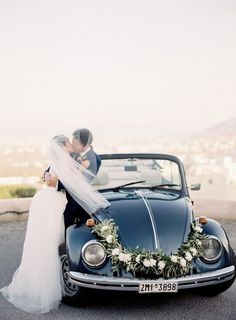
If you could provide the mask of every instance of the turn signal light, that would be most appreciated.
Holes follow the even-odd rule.
[[[94,219],[89,219],[86,221],[86,225],[90,227],[94,226],[95,224],[95,223]]]
[[[208,220],[205,216],[200,216],[199,219],[199,223],[204,225],[205,224],[209,221]]]

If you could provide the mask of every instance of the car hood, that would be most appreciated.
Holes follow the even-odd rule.
[[[108,210],[110,216],[119,227],[119,240],[122,245],[127,248],[134,249],[138,247],[140,249],[144,248],[152,251],[156,249],[161,249],[166,255],[176,251],[187,240],[190,230],[193,217],[191,201],[189,199],[176,196],[164,196],[157,193],[159,192],[150,192],[130,193],[118,194],[107,197],[111,204]]]

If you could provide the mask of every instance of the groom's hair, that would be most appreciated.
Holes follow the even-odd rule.
[[[81,142],[82,145],[85,146],[89,144],[89,145],[91,144],[93,140],[93,136],[90,130],[85,128],[81,128],[83,129],[78,129],[73,132],[73,137]]]

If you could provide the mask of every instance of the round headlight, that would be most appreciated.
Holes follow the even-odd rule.
[[[101,265],[105,260],[107,255],[106,252],[105,248],[102,244],[95,240],[91,240],[84,245],[82,249],[82,256],[85,262],[90,266],[95,267]]]
[[[217,238],[213,236],[209,236],[209,238],[205,240],[202,244],[202,248],[203,252],[202,258],[208,262],[214,262],[214,261],[218,260],[222,253],[222,245],[221,241]]]

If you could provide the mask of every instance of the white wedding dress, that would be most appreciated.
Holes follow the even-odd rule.
[[[33,197],[29,211],[29,215],[22,256],[21,262],[19,267],[14,274],[11,283],[6,287],[0,289],[0,291],[8,301],[17,307],[31,313],[44,313],[48,312],[52,309],[57,308],[60,303],[63,293],[63,282],[58,247],[64,240],[64,222],[63,215],[67,202],[65,193],[58,191],[53,187],[48,187],[40,191]],[[60,146],[52,139],[50,147],[50,160],[51,166],[50,171],[51,175],[58,178],[77,203],[81,205],[90,215],[100,208],[106,208],[111,204],[98,191],[91,186],[89,177],[94,178],[95,176],[78,163]]]
[[[29,215],[23,250],[21,262],[19,267],[14,274],[11,283],[6,287],[0,289],[0,291],[8,301],[17,307],[27,312],[36,313],[44,313],[49,312],[52,308],[57,308],[60,303],[62,296],[62,278],[59,254],[58,249],[59,245],[64,241],[64,225],[63,214],[67,201],[65,194],[56,190],[54,187],[48,187],[40,191],[33,197],[29,211]]]

